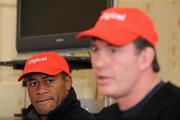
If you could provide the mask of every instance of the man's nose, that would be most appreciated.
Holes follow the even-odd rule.
[[[48,92],[48,90],[46,86],[42,83],[39,83],[38,87],[37,88],[38,94],[43,94]]]
[[[92,58],[92,62],[94,66],[94,67],[101,68],[103,68],[106,64],[107,66],[107,61],[108,57],[106,55],[105,51],[100,51],[96,56],[92,56],[91,60]]]

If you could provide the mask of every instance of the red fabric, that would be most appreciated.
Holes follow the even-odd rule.
[[[22,74],[18,79],[18,81],[22,80],[25,75],[29,73],[37,72],[44,73],[50,75],[55,75],[63,71],[67,73],[68,74],[70,74],[70,70],[68,64],[65,59],[65,58],[55,52],[54,52],[48,51],[50,52],[46,52],[40,53],[38,54],[33,56],[27,60]]]
[[[155,46],[157,42],[158,38],[158,36],[153,23],[150,17],[148,16],[138,8],[128,8],[112,7],[114,8],[110,8],[102,12],[102,13],[95,25],[95,26],[90,29],[84,31],[79,33],[76,37],[78,38],[76,39],[81,39],[85,37],[96,37],[101,39],[105,41],[114,45],[118,45],[119,46],[127,44],[133,41],[138,37],[142,37],[148,40],[151,44]]]

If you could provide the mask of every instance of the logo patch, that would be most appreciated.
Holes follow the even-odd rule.
[[[105,13],[99,18],[101,19],[109,21],[107,20],[113,20],[124,21],[126,18],[126,14],[121,14],[114,12],[108,12],[110,13]]]
[[[48,60],[47,56],[41,58],[37,58],[31,59],[28,63],[28,65],[34,64],[38,62],[43,62]]]

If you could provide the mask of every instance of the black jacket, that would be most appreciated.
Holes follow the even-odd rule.
[[[97,116],[98,119],[101,120],[127,120],[143,120],[163,120],[180,120],[180,88],[179,88],[174,85],[170,83],[164,83],[158,91],[151,97],[150,98],[142,107],[138,108],[138,110],[132,112],[129,111],[130,114],[124,116],[124,112],[120,111],[117,104],[114,104],[108,107],[103,109]]]
[[[49,113],[48,118],[48,120],[93,120],[95,119],[94,115],[91,114],[80,106],[80,102],[77,98],[76,94],[73,88],[71,88],[70,92],[67,97],[63,100],[60,106],[53,111]],[[37,113],[32,105],[30,105],[25,111],[23,114],[23,120],[40,120],[39,114]]]

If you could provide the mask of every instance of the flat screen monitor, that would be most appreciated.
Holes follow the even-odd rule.
[[[77,33],[93,26],[99,15],[101,11],[116,4],[116,0],[18,0],[17,9],[17,35],[16,44],[17,52],[20,53],[51,50],[56,50],[69,51],[89,49],[89,45],[90,39],[88,39],[83,42],[76,40],[75,37]]]

